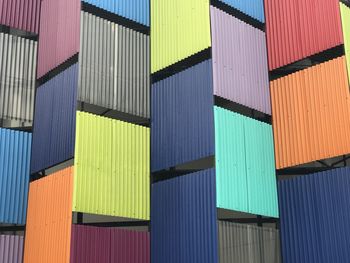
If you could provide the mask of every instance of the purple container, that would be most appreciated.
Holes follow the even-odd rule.
[[[23,236],[5,235],[0,235],[0,262],[3,263],[7,263],[9,262],[14,263],[18,263],[22,262],[23,252]]]

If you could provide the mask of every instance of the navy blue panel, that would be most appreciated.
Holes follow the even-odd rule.
[[[218,262],[218,244],[216,215],[215,170],[211,169],[152,184],[152,190],[151,213],[151,251],[152,263],[192,263],[196,262],[205,263],[214,263]]]
[[[73,157],[74,153],[75,129],[75,114],[77,102],[78,68],[77,64],[75,64],[46,83],[38,88],[36,96],[32,151],[31,172],[33,173],[52,166]]]
[[[210,156],[214,154],[214,126],[212,76],[212,68],[211,59],[179,73],[166,79],[153,84],[152,89],[152,105],[151,142],[152,146],[151,165],[152,171],[157,171],[169,168],[181,164]]]
[[[288,180],[284,180],[279,183],[279,196],[283,263],[334,263],[349,262],[350,256],[350,168],[341,168]]]

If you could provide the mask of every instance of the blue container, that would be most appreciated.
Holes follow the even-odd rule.
[[[253,18],[263,23],[265,22],[264,9],[264,0],[219,0],[224,3],[225,3],[230,6]]]

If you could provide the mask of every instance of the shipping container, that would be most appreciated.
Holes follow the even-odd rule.
[[[212,5],[210,9],[211,16],[212,48],[214,94],[221,97],[267,114],[271,114],[269,87],[269,82],[265,33],[226,13],[214,7]]]
[[[217,263],[218,261],[217,226],[216,221],[217,217],[215,203],[215,169],[210,169],[194,173],[155,183],[152,186],[151,244],[151,255],[153,263],[162,263],[167,262],[171,263],[186,262]]]
[[[209,0],[179,0],[175,1],[171,0],[151,0],[151,22],[152,26],[151,35],[151,72],[154,73],[184,59],[210,47],[211,46],[210,29]]]
[[[76,142],[74,164],[74,192],[73,211],[95,214],[106,215],[137,219],[148,220],[150,216],[150,131],[149,128],[78,111],[77,115]]]
[[[232,7],[249,16],[263,23],[265,22],[264,13],[264,0],[248,0],[250,1],[244,0],[218,0]]]
[[[344,38],[345,53],[347,62],[347,67],[349,80],[350,82],[350,8],[344,4],[342,3],[340,3],[341,14],[342,20],[342,26]]]
[[[40,78],[79,52],[80,38],[80,14],[81,4],[80,0],[42,0],[41,8],[39,40],[38,55],[38,64],[37,77]]]
[[[74,225],[72,227],[71,256],[71,263],[93,263],[97,262],[102,263],[125,262],[130,263],[150,263],[150,240],[148,232],[140,232],[114,228],[101,228],[88,226]]]
[[[343,39],[339,6],[339,0],[324,0],[314,1],[296,0],[292,1],[270,0],[265,0],[266,28],[268,49],[269,61],[269,69],[273,70],[339,45],[343,44]]]
[[[13,121],[18,123],[17,126],[31,126],[33,118],[33,110],[36,74],[37,52],[37,42],[16,36],[0,33],[0,118],[3,122],[8,121]],[[3,123],[4,127],[7,123]],[[12,126],[10,123],[8,126]]]
[[[149,27],[149,10],[150,12],[149,4],[149,0],[121,0],[117,1],[109,0],[84,0],[82,1],[93,5],[100,8],[116,14],[122,17],[126,18],[144,25]]]
[[[189,162],[214,155],[214,128],[213,105],[214,104],[212,86],[212,64],[211,60],[207,60],[161,81],[157,82],[152,85],[152,121],[151,126],[152,130],[151,134],[152,138],[152,171],[158,171]]]
[[[278,217],[277,189],[274,160],[273,139],[272,129],[271,125],[257,121],[230,111],[215,106],[214,110],[215,116],[215,155],[216,163],[217,207],[232,210],[273,217]]]
[[[74,157],[75,127],[76,123],[75,119],[77,103],[78,65],[75,64],[70,67],[41,86],[37,90],[35,108],[35,119],[33,131],[32,160],[31,158],[31,173],[38,172]]]
[[[32,137],[31,133],[17,131],[0,128],[0,223],[24,225],[25,222],[27,207],[29,177],[31,144]]]
[[[39,22],[40,8],[41,0],[25,0],[27,1],[19,0],[0,0],[0,24],[8,26],[12,28],[18,29],[29,32],[33,33],[38,34],[39,28]]]
[[[244,263],[248,263],[252,262],[257,263],[281,263],[279,231],[275,229],[244,224],[239,224],[222,221],[218,221],[219,258],[219,263],[231,263],[235,262]]]
[[[58,263],[69,263],[70,255],[70,241],[71,235],[72,213],[73,172],[73,167],[69,167],[38,180],[30,183],[28,209],[25,241],[24,262],[29,263],[47,262]]]
[[[0,235],[0,262],[3,263],[22,263],[23,251],[23,236],[7,235]]]
[[[126,113],[142,117],[149,118],[150,82],[149,55],[149,36],[119,25],[85,12],[81,12],[81,44],[79,58],[80,74],[78,99],[81,101]]]
[[[271,82],[271,88],[272,110],[276,159],[276,165],[277,169],[294,166],[318,160],[350,153],[350,97],[347,77],[345,56],[332,60],[289,75]]]
[[[350,217],[350,167],[345,168],[335,169],[287,180],[279,181],[280,224],[282,245],[283,262],[288,263],[293,263],[297,262],[302,263],[316,262],[320,263],[339,262],[348,262],[350,257],[350,229],[349,225]]]

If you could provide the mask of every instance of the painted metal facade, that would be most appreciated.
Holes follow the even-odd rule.
[[[220,1],[227,4],[228,5],[257,20],[263,23],[265,22],[264,11],[264,0],[248,0],[250,1],[244,0],[218,0]]]
[[[134,21],[144,25],[149,26],[149,10],[150,12],[149,4],[149,0],[120,0],[116,1],[112,0],[86,0],[82,1],[93,5],[123,17]]]
[[[81,16],[81,44],[79,58],[80,74],[78,99],[81,101],[126,113],[142,117],[149,118],[150,92],[149,45],[149,36],[135,31],[131,29],[118,25],[88,13],[82,11]]]
[[[347,62],[347,67],[349,80],[350,82],[350,8],[344,4],[342,3],[340,3],[341,16],[342,22],[342,26],[344,38],[345,53]]]
[[[148,220],[150,216],[150,131],[149,128],[78,111],[77,116],[76,138],[74,176],[74,193],[73,210],[77,212],[81,212],[130,218]]]
[[[22,225],[25,224],[27,206],[29,175],[31,144],[32,135],[30,133],[11,130],[0,128],[0,223],[13,224],[18,224]]]
[[[0,235],[0,262],[3,263],[22,263],[23,251],[23,236],[7,235]]]
[[[349,225],[350,215],[350,207],[349,203],[350,193],[350,169],[347,167],[309,175],[287,180],[284,180],[279,183],[279,193],[281,220],[280,222],[283,259],[285,263],[293,263],[298,262],[302,263],[317,262],[321,263],[338,262],[347,262],[350,256],[349,245],[350,247],[350,229]]]
[[[75,126],[76,122],[75,118],[77,101],[78,65],[73,65],[38,88],[36,94],[35,119],[33,131],[33,140],[31,166],[31,173],[35,173],[72,158],[74,154],[75,130]]]
[[[350,149],[350,97],[347,77],[345,57],[343,56],[338,58],[306,69],[276,80],[271,82],[271,93],[276,161],[276,165],[277,169],[289,167],[322,159],[329,158],[349,153]]]
[[[22,124],[29,126],[31,125],[33,118],[33,110],[35,86],[35,80],[37,56],[37,42],[19,37],[3,33],[0,33],[0,119],[7,121],[13,121],[18,122],[18,126],[22,126]]]
[[[159,182],[152,185],[152,197],[151,244],[152,242],[151,251],[152,263],[162,263],[167,262],[171,263],[186,262],[218,263],[218,256],[217,233],[215,199],[215,170],[211,169],[178,177],[168,180]]]
[[[168,78],[160,81],[152,85],[152,121],[151,126],[152,130],[151,134],[152,138],[152,171],[157,171],[172,167],[181,164],[210,156],[214,154],[214,131],[213,108],[214,102],[212,88],[212,67],[211,60],[207,60]]]
[[[278,212],[277,191],[274,160],[273,141],[272,126],[215,106],[215,144],[217,199],[217,207],[232,210],[273,217],[278,217]]]
[[[212,48],[213,70],[214,94],[229,100],[268,114],[271,114],[267,57],[266,41],[264,32],[251,26],[215,7],[210,6],[212,34]]]

